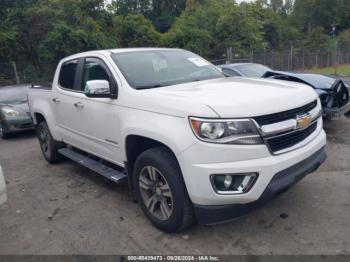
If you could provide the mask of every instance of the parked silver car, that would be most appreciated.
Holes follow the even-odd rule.
[[[28,101],[27,96],[30,85],[18,85],[16,86],[10,86],[0,87],[0,137],[4,139],[8,138],[12,133],[15,133],[33,129],[32,120],[29,111]]]

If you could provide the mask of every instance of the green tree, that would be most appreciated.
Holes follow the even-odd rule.
[[[350,17],[349,13],[345,13],[342,10],[350,11],[348,1],[340,0],[331,0],[333,1],[325,0],[295,0],[294,9],[292,13],[292,21],[301,31],[305,32],[310,36],[312,29],[318,27],[322,27],[326,30],[330,31],[333,24],[341,24],[345,16]]]
[[[179,18],[177,18],[170,31],[163,36],[163,41],[166,46],[173,47],[178,47],[190,50],[207,57],[213,55],[214,43],[214,38],[215,26],[219,17],[219,13],[214,2],[212,2],[210,6],[203,6],[200,4],[196,4],[196,9],[191,5],[189,5]]]
[[[236,53],[252,50],[257,50],[265,48],[266,44],[265,44],[262,31],[263,25],[261,22],[259,11],[255,5],[247,3],[243,3],[239,5],[232,4],[231,1],[225,1],[221,7],[221,14],[217,22],[215,33],[217,42],[220,48],[232,47]]]
[[[339,36],[339,48],[344,51],[346,52],[350,52],[350,29],[343,31]]]
[[[125,15],[133,13],[141,14],[150,20],[158,31],[163,33],[169,30],[175,19],[175,18],[179,16],[186,6],[186,0],[169,0],[163,1],[141,0],[113,0],[109,6],[109,10],[119,15]]]
[[[146,0],[113,0],[106,10],[104,0],[1,0],[0,5],[0,61],[22,60],[31,62],[26,71],[45,71],[48,64],[54,67],[59,59],[74,53],[90,50],[121,47],[152,46],[164,46],[185,48],[212,59],[220,59],[228,47],[232,47],[235,54],[244,54],[251,50],[276,49],[288,49],[293,45],[295,53],[302,49],[307,52],[317,50],[328,53],[332,51],[331,25],[336,25],[340,49],[349,50],[350,10],[349,0],[259,0],[239,4],[234,0],[168,0],[164,1]]]
[[[146,47],[159,46],[161,39],[160,33],[156,31],[156,30],[150,21],[146,19],[143,15],[139,14],[129,14],[124,16],[114,16],[112,20],[112,33],[111,37],[115,38],[118,42],[118,45],[122,47]]]
[[[317,27],[312,29],[310,34],[308,38],[306,39],[304,43],[304,47],[308,50],[317,50],[321,52],[331,52],[332,48],[332,40],[330,35],[324,33],[324,29],[321,27]]]
[[[259,20],[255,6],[251,4],[244,4],[238,5],[232,0],[211,1],[205,0],[187,1],[187,8],[175,22],[170,31],[164,36],[166,45],[174,47],[179,47],[188,49],[210,58],[214,58],[222,57],[227,47],[233,47],[234,53],[241,53],[253,49],[260,49],[265,47],[263,36],[261,31],[262,25]]]

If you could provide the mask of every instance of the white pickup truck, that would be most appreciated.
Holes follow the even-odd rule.
[[[188,51],[177,49],[140,48],[93,51],[74,55],[64,59],[59,63],[51,88],[47,89],[34,85],[29,93],[29,104],[43,154],[48,162],[55,163],[65,156],[115,182],[126,180],[136,196],[145,214],[156,227],[167,232],[174,232],[183,230],[197,221],[202,224],[212,224],[230,220],[256,208],[318,168],[326,159],[325,149],[326,137],[323,127],[321,105],[317,95],[313,89],[303,84],[264,79],[228,78],[217,68],[202,58]]]

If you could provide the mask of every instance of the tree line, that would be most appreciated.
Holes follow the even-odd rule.
[[[252,2],[243,2],[239,4],[234,0],[65,0],[0,0],[0,61],[29,61],[34,68],[40,68],[49,63],[54,64],[67,55],[88,50],[124,47],[156,46],[177,47],[191,50],[209,59],[219,59],[225,56],[225,50],[230,47],[237,56],[251,51],[258,52],[265,50],[279,50],[291,48],[323,52],[332,52],[334,44],[346,51],[350,51],[350,6],[348,0],[259,0]]]

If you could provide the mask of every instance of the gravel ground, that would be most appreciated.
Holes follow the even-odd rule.
[[[350,119],[343,119],[325,124],[328,135],[328,159],[318,172],[311,174],[287,192],[276,199],[263,208],[233,222],[215,226],[195,226],[184,234],[168,235],[157,230],[146,219],[128,191],[127,185],[116,185],[108,182],[104,179],[68,160],[58,165],[52,166],[45,162],[42,156],[36,139],[33,134],[23,134],[6,141],[0,141],[0,163],[4,169],[9,201],[0,207],[0,254],[190,254],[314,254],[350,254]]]

